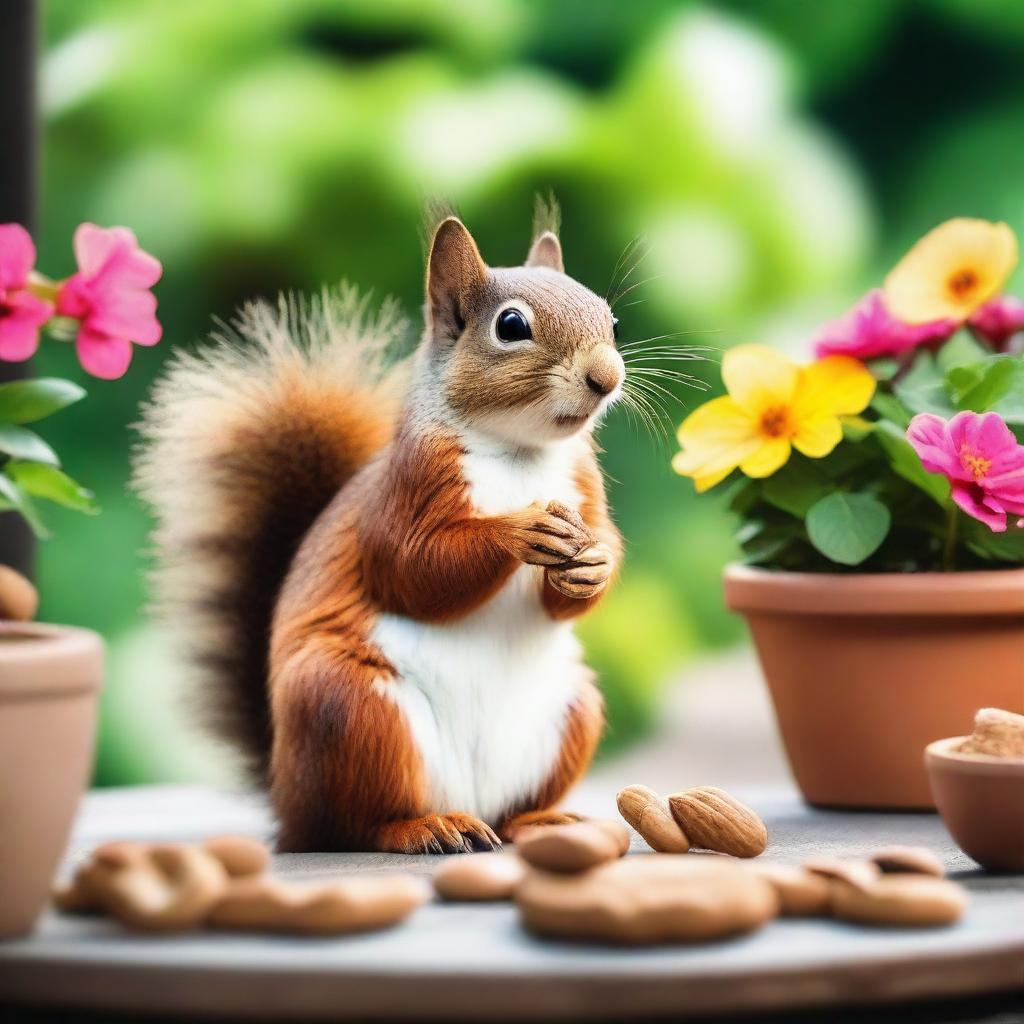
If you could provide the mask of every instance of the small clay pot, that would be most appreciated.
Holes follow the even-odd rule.
[[[30,931],[48,899],[53,877],[66,844],[76,807],[89,778],[93,756],[98,694],[103,673],[103,646],[99,635],[87,630],[29,623],[0,622],[0,938],[21,935]]]
[[[887,809],[932,809],[934,805],[921,753],[932,740],[970,730],[977,708],[991,706],[1024,713],[1024,568],[964,573],[890,574],[814,574],[777,572],[733,564],[725,572],[726,604],[747,618],[771,695],[793,774],[806,799],[815,805]]]
[[[955,750],[967,737],[959,736],[933,742],[926,748],[925,760],[936,805],[948,830],[962,850],[986,869],[997,871],[1024,872],[1024,758],[1007,758],[960,753]]]

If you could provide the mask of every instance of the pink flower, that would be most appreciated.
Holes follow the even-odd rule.
[[[838,354],[850,356],[864,360],[882,356],[895,356],[931,341],[948,338],[957,328],[957,322],[950,318],[917,325],[907,324],[893,317],[885,307],[882,290],[875,289],[868,292],[858,304],[844,316],[823,326],[814,340],[814,351],[818,358]]]
[[[0,360],[17,362],[30,358],[38,348],[40,327],[53,316],[53,306],[35,295],[27,288],[29,277],[35,263],[36,251],[30,235],[24,227],[16,223],[0,224]]]
[[[79,225],[74,236],[74,250],[79,270],[63,283],[57,297],[57,313],[80,320],[76,343],[79,359],[86,371],[99,378],[116,380],[126,372],[132,357],[132,343],[151,347],[160,340],[162,329],[156,317],[156,299],[150,290],[163,273],[160,262],[139,248],[134,233],[123,227],[104,229],[90,223]]]
[[[969,326],[983,336],[997,348],[1002,348],[1015,333],[1024,330],[1024,301],[1010,296],[999,296],[986,303],[974,312],[968,320]]]
[[[998,533],[1006,532],[1008,516],[1024,516],[1024,445],[1019,444],[1004,420],[995,412],[981,414],[963,410],[947,422],[937,415],[926,413],[915,416],[906,432],[908,438],[928,472],[944,474],[951,482],[952,498],[960,508]]]

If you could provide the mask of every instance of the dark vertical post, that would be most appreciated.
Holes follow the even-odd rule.
[[[3,0],[0,4],[0,223],[18,222],[33,230],[35,216],[38,142],[36,90],[36,70],[38,41],[37,0]],[[0,564],[10,565],[27,574],[31,572],[34,550],[33,535],[19,515],[10,512],[0,514]],[[0,363],[0,382],[27,376],[27,364]]]

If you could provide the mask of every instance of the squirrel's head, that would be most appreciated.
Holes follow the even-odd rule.
[[[623,361],[615,346],[616,321],[606,301],[564,273],[561,246],[555,233],[543,230],[535,239],[522,267],[488,267],[470,233],[458,218],[448,217],[440,223],[433,236],[427,269],[425,354],[429,371],[441,381],[447,406],[466,424],[515,445],[536,446],[592,428],[596,419],[619,397],[625,373]]]

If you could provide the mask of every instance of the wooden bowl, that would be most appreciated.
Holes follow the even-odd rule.
[[[947,828],[962,850],[988,870],[1017,872],[1024,871],[1024,758],[1006,758],[956,752],[955,748],[967,738],[960,736],[936,741],[928,745],[925,752],[925,761],[936,806]]]

